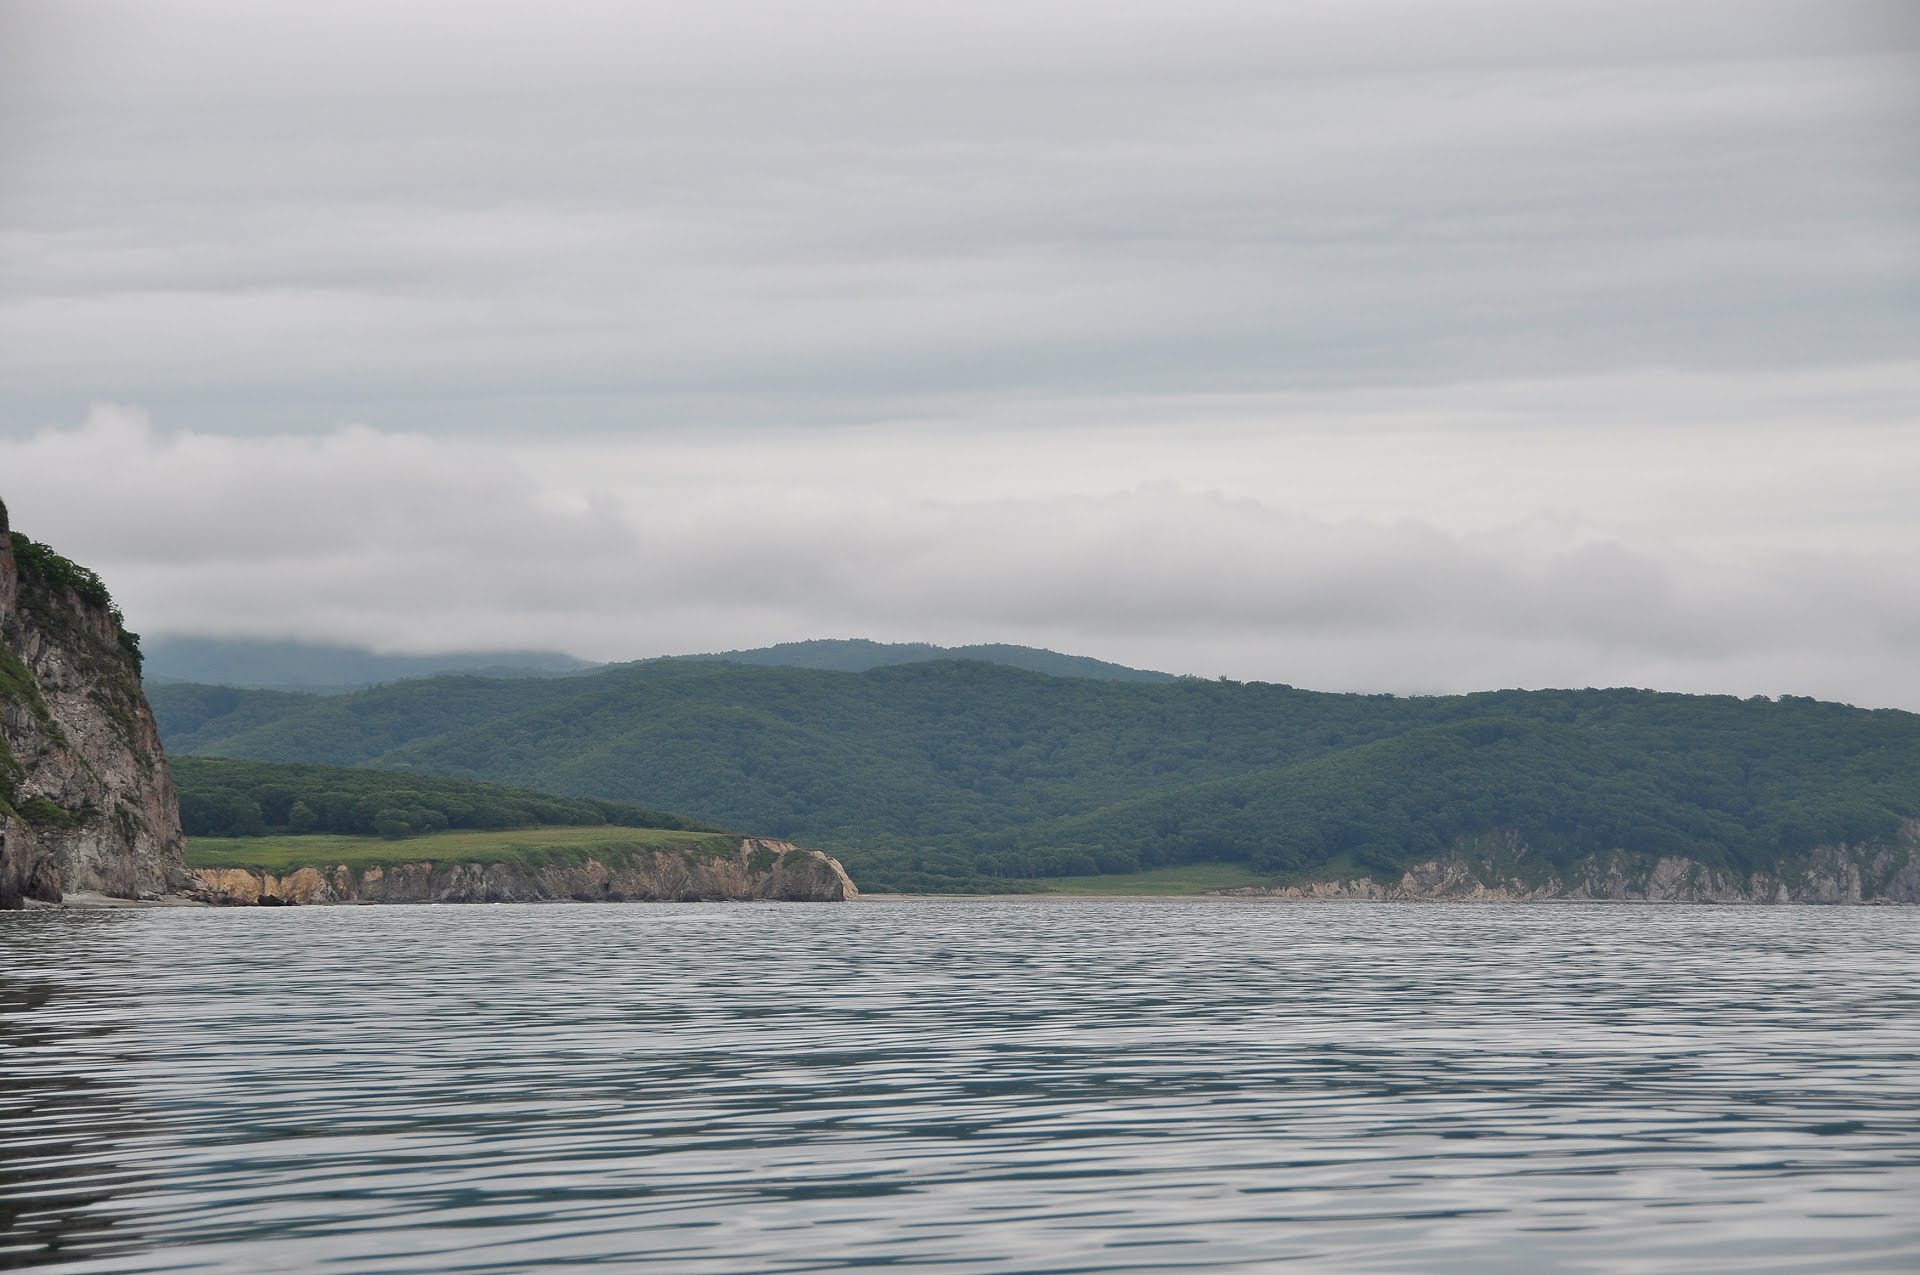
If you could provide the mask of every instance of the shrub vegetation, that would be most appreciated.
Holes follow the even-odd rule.
[[[118,632],[120,644],[139,669],[142,660],[139,635],[126,629],[123,615],[97,573],[66,558],[50,547],[17,532],[10,532],[11,545],[17,567],[22,577],[34,579],[56,590],[69,589],[86,603],[104,610],[111,616]]]

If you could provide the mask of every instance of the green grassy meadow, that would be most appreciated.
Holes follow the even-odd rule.
[[[1214,890],[1253,886],[1278,887],[1307,884],[1318,881],[1351,879],[1367,875],[1369,870],[1345,855],[1334,855],[1317,868],[1284,872],[1258,871],[1243,862],[1203,862],[1166,866],[1123,875],[1109,874],[1037,879],[1022,884],[1040,887],[1044,893],[1095,896],[1195,896]]]
[[[1212,890],[1252,885],[1276,885],[1276,874],[1254,872],[1241,863],[1194,863],[1169,866],[1122,875],[1108,874],[1051,878],[1035,881],[1050,894],[1113,896],[1181,896],[1200,895]]]
[[[535,869],[555,864],[575,864],[610,854],[643,850],[681,850],[697,855],[732,855],[741,841],[733,834],[602,826],[550,826],[505,830],[455,830],[392,840],[374,837],[323,834],[252,837],[189,837],[184,854],[189,868],[240,867],[280,873],[302,866],[346,866],[354,870],[422,861],[504,863]]]

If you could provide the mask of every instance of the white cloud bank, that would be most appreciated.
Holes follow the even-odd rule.
[[[1920,707],[1920,540],[1914,514],[1891,500],[1916,457],[1911,432],[1875,432],[1894,467],[1846,468],[1853,495],[1886,514],[1845,547],[1726,542],[1740,525],[1717,519],[1718,545],[1686,544],[1685,521],[1600,524],[1563,513],[1567,493],[1512,488],[1498,462],[1510,439],[1446,434],[1456,462],[1486,461],[1479,481],[1466,462],[1399,490],[1428,516],[1385,520],[1340,509],[1338,496],[1310,513],[1190,480],[1229,473],[1258,449],[1223,425],[1213,445],[1181,439],[1161,480],[1101,491],[1099,463],[1081,488],[1010,494],[985,465],[970,473],[961,456],[1019,464],[1028,439],[970,428],[875,452],[868,432],[678,438],[624,446],[473,444],[350,426],[325,435],[241,437],[157,429],[136,409],[99,406],[80,426],[44,431],[9,447],[0,485],[18,527],[101,569],[137,628],[364,641],[397,650],[543,645],[612,660],[820,636],[1032,643],[1172,670],[1334,689],[1452,691],[1515,685],[1643,685],[1691,691],[1812,694],[1876,706]],[[1566,475],[1572,491],[1598,491],[1636,474],[1640,501],[1658,503],[1658,456],[1621,454],[1608,472]],[[1384,436],[1353,424],[1343,459],[1312,462],[1330,490],[1358,486]],[[1726,505],[1754,483],[1752,466],[1673,475],[1673,486]],[[1110,466],[1151,464],[1156,436],[1105,430],[1097,439]],[[1771,516],[1755,508],[1747,525],[1761,533]]]

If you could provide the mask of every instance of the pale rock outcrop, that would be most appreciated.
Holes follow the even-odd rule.
[[[708,854],[666,849],[612,853],[577,864],[552,864],[533,869],[509,863],[419,861],[354,870],[345,865],[305,865],[281,876],[248,868],[205,868],[196,870],[195,896],[212,903],[247,905],[366,903],[477,903],[553,901],[674,901],[767,900],[836,902],[858,897],[858,890],[835,858],[782,841],[746,837],[732,854]]]
[[[1740,872],[1680,856],[1654,856],[1618,850],[1580,860],[1567,873],[1539,876],[1514,870],[1530,851],[1511,837],[1499,838],[1498,854],[1486,854],[1487,846],[1461,847],[1453,858],[1428,860],[1405,869],[1398,879],[1382,882],[1366,877],[1272,886],[1247,886],[1212,891],[1218,895],[1314,900],[1426,901],[1486,902],[1551,900],[1698,903],[1920,904],[1920,820],[1907,820],[1889,844],[1824,846],[1779,871]]]

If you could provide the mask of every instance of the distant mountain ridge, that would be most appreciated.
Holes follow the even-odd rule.
[[[1134,682],[1168,682],[1176,680],[1175,675],[1039,648],[1000,643],[946,647],[929,643],[888,643],[859,639],[821,639],[783,643],[761,648],[667,658],[860,673],[884,667],[938,660],[974,660],[1053,676]]]
[[[458,651],[425,654],[381,653],[365,647],[294,640],[173,636],[149,639],[145,652],[147,681],[315,693],[341,693],[398,681],[452,674],[502,678],[567,676],[609,667],[559,652],[532,650]],[[972,659],[1054,676],[1141,682],[1173,681],[1173,675],[1044,649],[1008,644],[980,644],[950,648],[928,643],[883,643],[867,639],[819,639],[735,651],[657,657],[632,663],[645,664],[679,660],[860,672],[876,668],[943,659]]]

